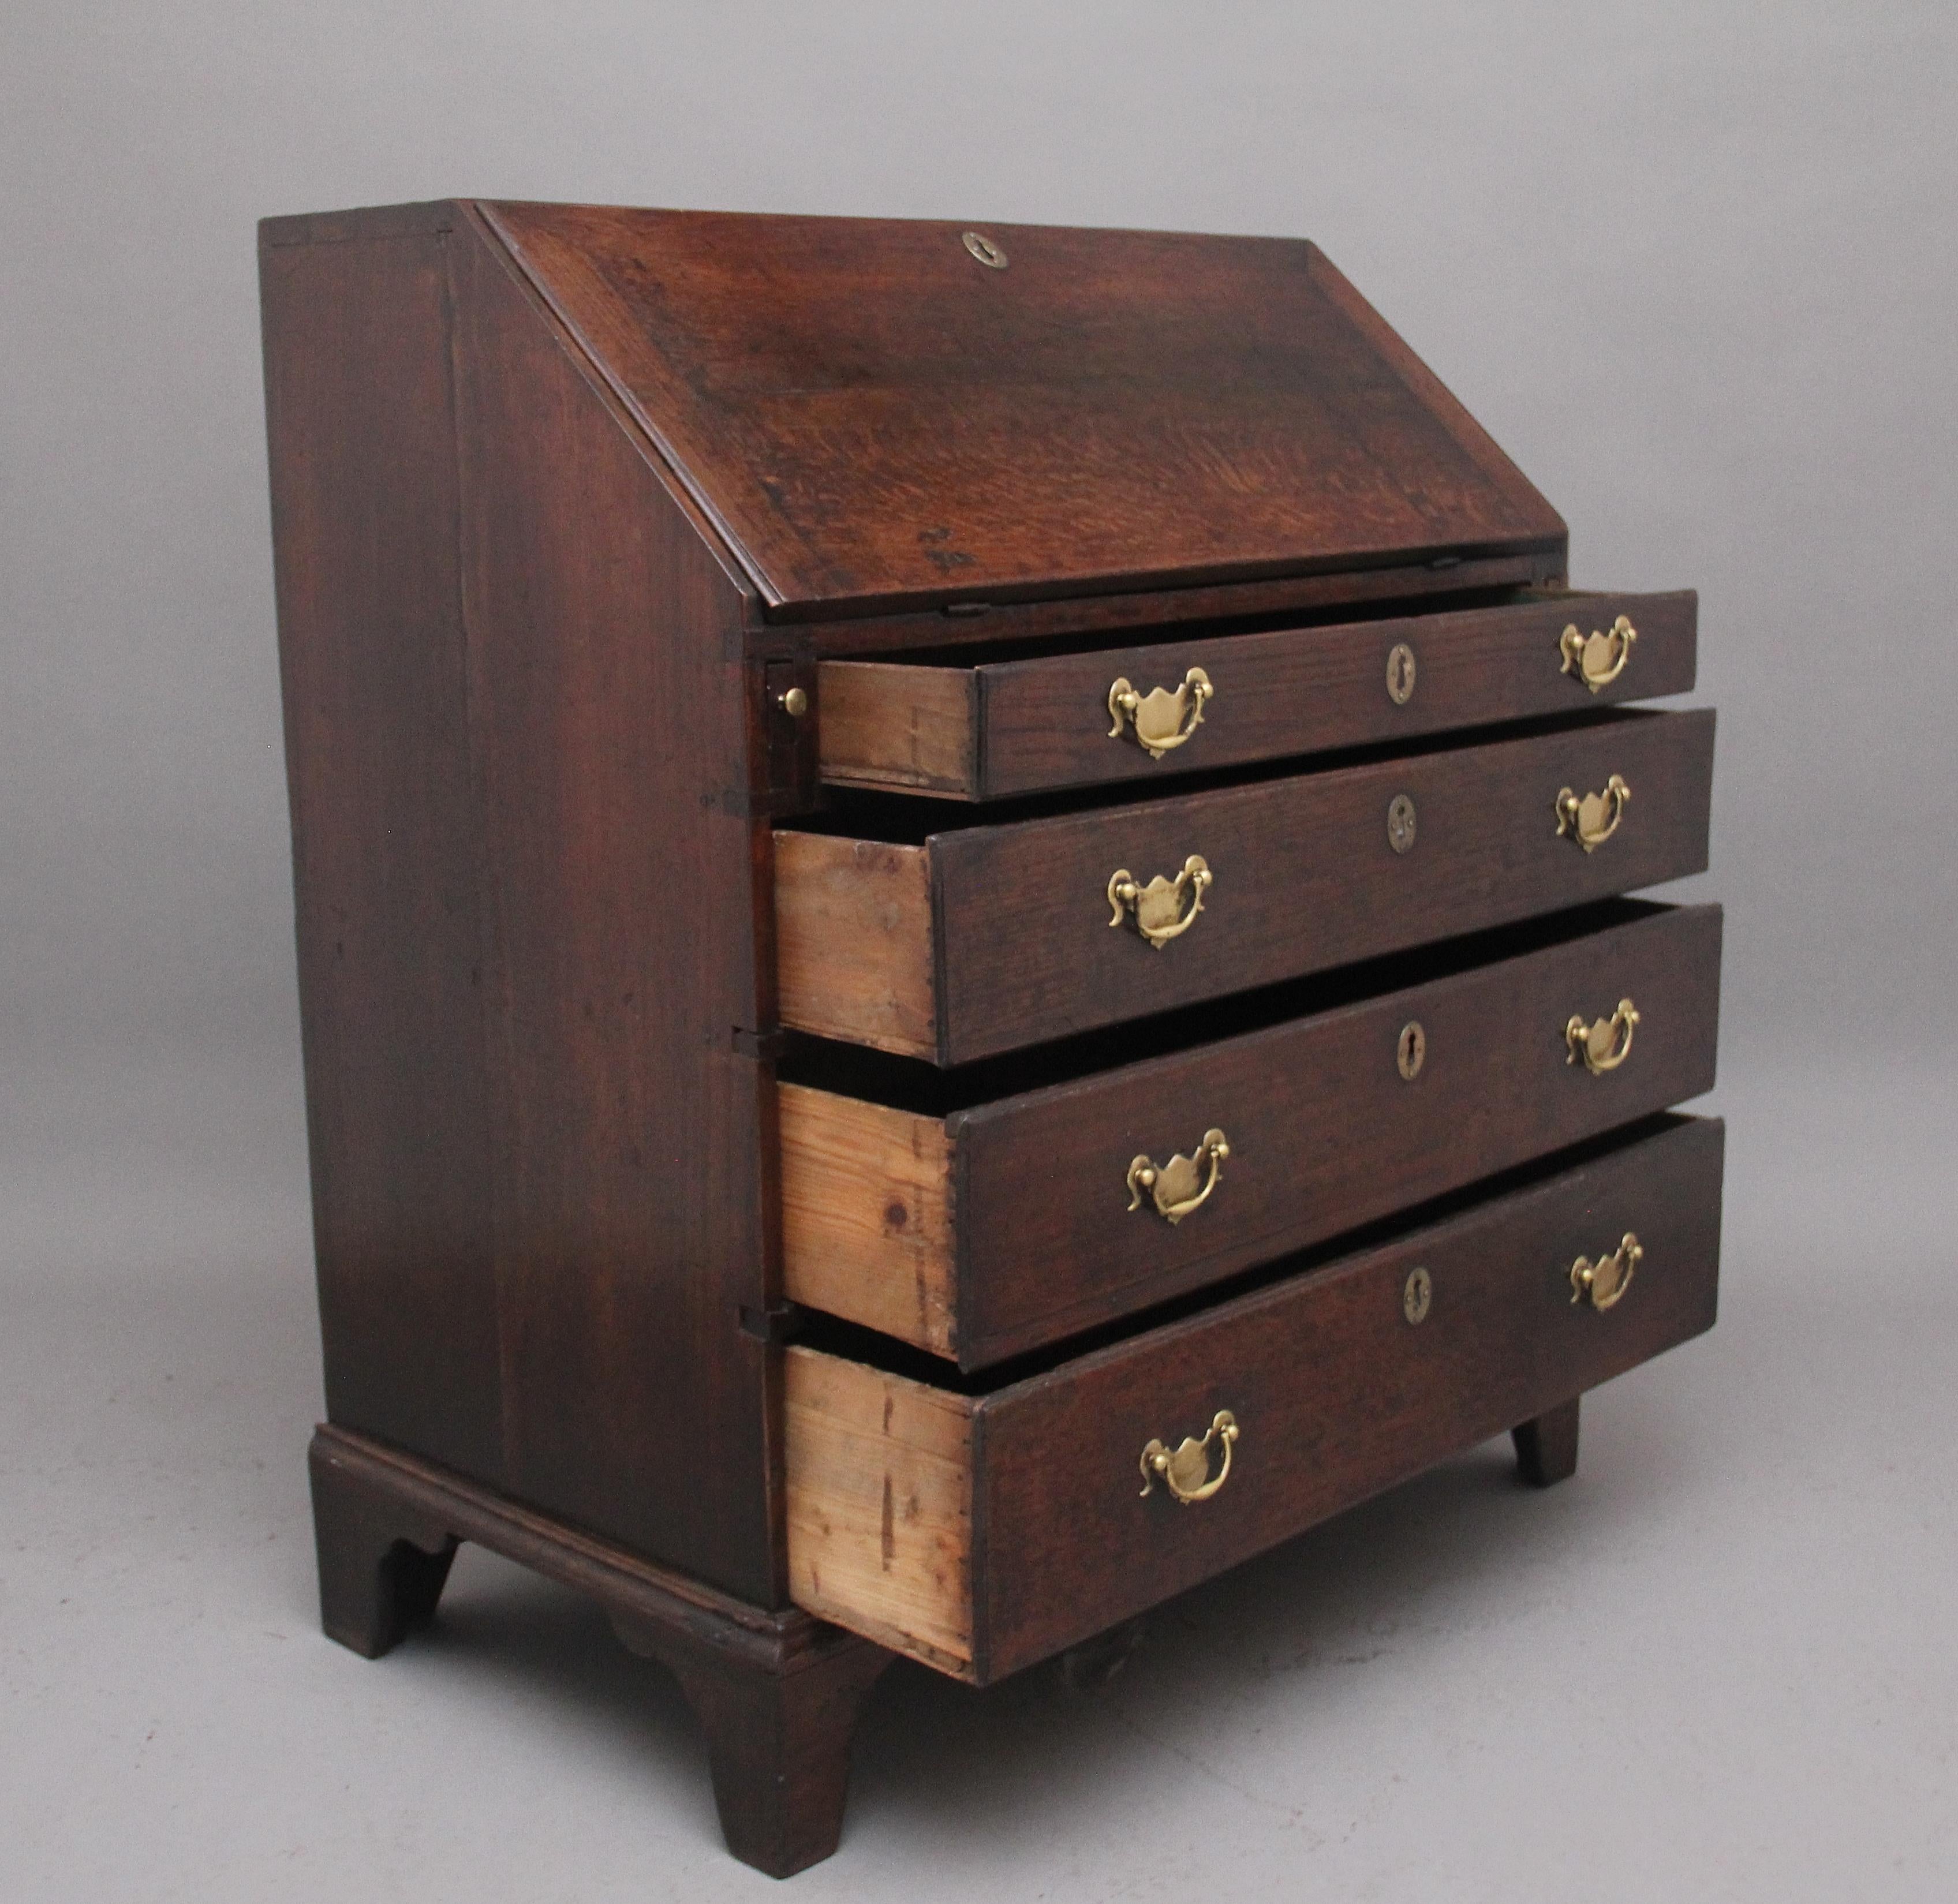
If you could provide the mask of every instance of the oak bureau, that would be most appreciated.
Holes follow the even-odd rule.
[[[1524,1478],[1547,1484],[1574,1468],[1580,1395],[1714,1321],[1722,1129],[1672,1110],[1713,1084],[1721,914],[1625,897],[1706,866],[1713,716],[1627,709],[1694,684],[1696,597],[1572,591],[1560,516],[1316,248],[1275,239],[458,201],[268,220],[260,230],[271,470],[326,1411],[310,1456],[325,1630],[372,1656],[432,1612],[458,1541],[477,1541],[594,1595],[627,1646],[670,1665],[702,1721],[730,1848],[781,1875],[835,1848],[855,1715],[894,1654],[981,1684],[1122,1629],[1146,1609],[1484,1437],[1511,1430]]]

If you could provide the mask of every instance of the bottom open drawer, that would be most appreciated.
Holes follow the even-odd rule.
[[[1433,1221],[986,1392],[933,1385],[809,1345],[788,1348],[784,1376],[790,1593],[803,1608],[962,1679],[983,1684],[1093,1636],[1456,1452],[1538,1415],[1711,1326],[1716,1311],[1724,1129],[1717,1120],[1673,1118],[1583,1163],[1503,1190]],[[1172,1460],[1143,1482],[1149,1444]]]

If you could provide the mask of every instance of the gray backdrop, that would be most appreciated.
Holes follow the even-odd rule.
[[[312,1630],[300,1448],[317,1406],[252,230],[260,214],[450,194],[1301,234],[1318,240],[1566,514],[1580,583],[1702,591],[1702,696],[1722,712],[1710,895],[1730,908],[1719,1095],[1733,1122],[1724,1321],[1716,1335],[1597,1398],[1578,1482],[1538,1502],[1511,1495],[1488,1451],[1184,1602],[1128,1676],[1090,1702],[1038,1675],[981,1697],[902,1668],[872,1716],[845,1850],[807,1895],[1183,1896],[1201,1879],[1252,1896],[1948,1896],[1954,1728],[1953,1433],[1954,714],[1958,16],[1950,6],[852,6],[13,5],[0,27],[0,1830],[37,1896],[569,1890],[757,1890],[715,1850],[696,1741],[665,1682],[616,1653],[578,1605],[467,1556],[438,1636],[367,1668]]]

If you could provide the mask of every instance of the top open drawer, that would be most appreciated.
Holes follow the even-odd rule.
[[[1687,692],[1696,676],[1697,595],[1682,591],[1654,594],[1566,594],[1461,610],[972,664],[841,661],[822,663],[818,680],[820,771],[825,781],[976,800],[1200,771]]]

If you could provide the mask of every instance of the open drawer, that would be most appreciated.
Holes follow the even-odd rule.
[[[934,1385],[812,1346],[790,1346],[784,1358],[788,1560],[791,1597],[813,1612],[964,1680],[984,1684],[1091,1636],[1458,1451],[1539,1415],[1712,1326],[1716,1310],[1723,1129],[1717,1122],[1674,1119],[1591,1160],[1351,1254],[986,1393]]]
[[[1039,1088],[1007,1090],[1030,1066],[1010,1062],[950,1081],[924,1073],[907,1104],[875,1101],[787,1081],[780,1088],[784,1292],[793,1300],[874,1329],[972,1370],[1037,1348],[1668,1108],[1712,1088],[1715,1077],[1722,917],[1717,906],[1677,909],[1621,901],[1423,955],[1415,983],[1390,966],[1348,976],[1346,1002],[1298,1015],[1291,990],[1259,1002],[1267,1022],[1225,1037],[1209,1029],[1226,1007],[1204,1015],[1201,1041],[1177,1047],[1161,1026],[1101,1036],[1084,1057],[1133,1059]],[[864,1062],[866,1091],[897,1069]]]
[[[1617,712],[1518,738],[1419,750],[1383,760],[1043,818],[953,827],[911,841],[783,829],[774,835],[778,1002],[784,1025],[951,1065],[1684,877],[1706,867],[1715,717]]]
[[[819,769],[825,782],[974,800],[1188,773],[1684,692],[1695,683],[1697,596],[1680,591],[1665,594],[1564,593],[1468,609],[981,663],[825,661],[818,669]]]

